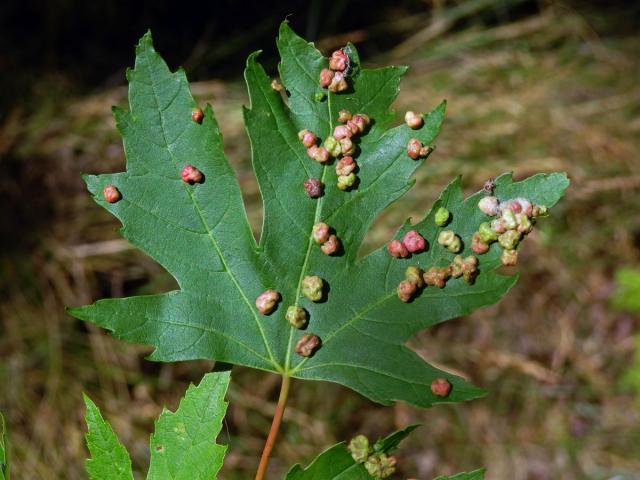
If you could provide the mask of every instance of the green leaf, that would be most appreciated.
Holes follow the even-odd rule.
[[[401,441],[405,439],[414,430],[421,425],[415,424],[416,425],[411,425],[401,430],[395,432],[384,438],[377,440],[373,447],[373,452],[381,453],[379,452],[390,454],[397,449]]]
[[[84,395],[86,409],[85,420],[89,429],[85,439],[92,458],[86,460],[85,465],[90,480],[133,480],[130,457],[124,446],[119,441],[111,426],[104,420],[98,408],[88,396]]]
[[[356,463],[347,448],[344,441],[331,447],[322,453],[304,470],[300,465],[295,465],[286,475],[285,480],[370,480],[374,478],[367,471],[362,463]],[[384,438],[379,440],[374,444],[372,453],[392,453],[398,446],[418,425],[411,425],[402,430],[395,432]]]
[[[440,476],[433,480],[484,480],[484,474],[487,470],[483,468],[481,469],[475,470],[471,472],[465,472],[461,473],[451,476]]]
[[[175,414],[165,409],[157,421],[151,439],[151,460],[147,480],[162,480],[170,478],[176,480],[214,480],[222,464],[227,447],[216,444],[215,440],[220,432],[227,405],[224,399],[230,379],[230,372],[221,372],[206,374],[198,386],[190,385]],[[95,404],[85,395],[87,410],[86,419],[88,426],[87,442],[92,458],[86,461],[87,470],[91,479],[109,480],[132,479],[130,458],[126,450],[119,442],[110,425],[104,420]]]
[[[1,412],[0,414],[0,480],[8,480],[9,476],[9,466],[7,449],[8,447],[7,432],[4,418]]]
[[[358,464],[354,461],[343,442],[335,445],[321,453],[305,470],[299,465],[295,465],[287,474],[284,480],[368,480],[372,479],[362,464]]]
[[[221,430],[228,403],[224,401],[230,378],[230,372],[208,373],[198,387],[191,385],[175,414],[165,409],[156,423],[155,433],[151,436],[151,464],[147,480],[164,480],[169,478],[176,480],[214,480],[221,467],[227,447],[216,444],[215,440]]]
[[[172,73],[153,47],[150,33],[142,38],[137,48],[135,69],[128,71],[130,111],[114,109],[118,127],[123,137],[127,163],[127,172],[84,177],[95,200],[123,223],[121,234],[164,266],[178,281],[179,290],[158,295],[102,300],[90,306],[69,309],[71,314],[112,331],[115,337],[131,342],[153,345],[152,361],[174,361],[204,358],[261,369],[305,379],[338,382],[384,405],[399,399],[424,408],[435,403],[464,401],[483,395],[483,391],[458,377],[432,367],[405,345],[409,338],[424,328],[497,302],[518,279],[497,274],[499,246],[481,259],[479,278],[473,287],[454,279],[442,290],[428,288],[410,304],[404,304],[396,297],[396,287],[409,263],[427,267],[450,262],[453,256],[437,246],[433,211],[414,227],[428,239],[432,248],[407,260],[391,259],[384,247],[362,259],[357,254],[373,219],[412,186],[411,176],[423,162],[409,159],[405,148],[411,137],[432,145],[444,118],[444,101],[425,116],[424,127],[413,131],[405,125],[390,126],[395,114],[389,109],[397,94],[404,67],[363,69],[354,46],[346,46],[350,59],[349,91],[337,94],[328,92],[322,101],[317,100],[319,72],[329,63],[314,46],[297,36],[284,22],[277,42],[281,57],[279,72],[289,95],[286,100],[273,87],[255,52],[248,59],[245,74],[251,105],[243,111],[252,149],[252,162],[264,203],[264,222],[259,243],[252,237],[237,180],[225,157],[220,132],[211,108],[207,105],[202,125],[191,120],[191,110],[195,105],[183,70]],[[296,133],[304,127],[313,130],[322,140],[331,134],[341,108],[370,115],[373,125],[358,140],[359,185],[350,191],[338,190],[334,165],[321,165],[309,158]],[[508,174],[499,178],[496,194],[500,197],[526,196],[549,207],[558,201],[569,182],[563,174],[538,175],[514,184]],[[466,243],[485,216],[475,207],[480,194],[464,199],[458,178],[445,191],[435,206],[446,205],[453,214],[451,225]],[[345,251],[341,255],[325,256],[311,238],[311,229],[320,220],[334,227]],[[314,304],[301,295],[303,278],[315,274],[327,281],[328,294],[324,301]],[[277,310],[268,316],[261,315],[254,305],[257,296],[270,287],[283,295]],[[323,343],[311,358],[305,359],[295,354],[295,343],[305,332],[318,335]],[[306,332],[291,328],[283,315],[291,304],[307,309],[310,319]],[[204,183],[189,185],[180,180],[180,169],[190,163],[205,173]],[[311,176],[322,180],[325,185],[324,197],[309,199],[301,184]],[[434,378],[447,378],[454,387],[446,400],[432,395],[429,386]],[[115,184],[123,196],[118,203],[106,203],[101,194],[106,184]],[[408,222],[398,233],[400,237],[410,226]]]

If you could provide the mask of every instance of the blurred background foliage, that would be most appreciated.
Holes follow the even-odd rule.
[[[393,63],[411,65],[396,105],[399,121],[405,109],[428,110],[444,98],[449,100],[448,115],[436,152],[416,175],[417,185],[379,220],[368,236],[367,250],[382,244],[407,216],[419,217],[451,178],[462,173],[467,192],[478,190],[486,179],[508,169],[519,179],[537,171],[566,170],[573,182],[566,198],[525,244],[519,268],[522,279],[502,303],[424,332],[411,341],[419,353],[432,362],[469,378],[491,394],[471,403],[420,410],[401,404],[384,409],[336,385],[295,382],[284,428],[271,466],[274,479],[293,463],[307,460],[331,443],[362,433],[374,437],[416,421],[426,425],[409,439],[400,453],[401,476],[423,479],[485,465],[492,479],[640,479],[640,358],[634,361],[640,319],[640,6],[639,2],[495,0],[296,1],[192,2],[128,1],[10,0],[0,4],[0,206],[0,408],[9,424],[15,479],[83,479],[82,390],[96,400],[130,450],[138,473],[146,470],[149,432],[163,405],[175,408],[189,381],[198,381],[212,366],[209,361],[163,364],[146,361],[149,348],[124,344],[64,313],[63,306],[89,303],[97,298],[167,291],[176,285],[160,266],[117,236],[117,222],[89,199],[79,174],[120,171],[125,161],[109,108],[127,103],[123,69],[133,62],[133,44],[150,27],[158,48],[172,67],[185,66],[199,101],[213,103],[225,137],[227,153],[238,173],[255,233],[261,223],[261,206],[241,117],[241,105],[248,103],[241,72],[247,54],[263,48],[262,62],[275,75],[277,62],[274,40],[279,22],[288,15],[293,27],[327,53],[348,41],[355,42],[369,67]],[[236,368],[222,442],[231,444],[223,479],[252,479],[274,406],[278,377]]]

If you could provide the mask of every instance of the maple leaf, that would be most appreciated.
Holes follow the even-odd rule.
[[[391,258],[384,247],[361,259],[357,254],[368,228],[382,210],[412,187],[411,175],[424,162],[407,157],[407,142],[413,137],[430,146],[438,134],[446,111],[444,102],[424,116],[424,127],[414,131],[406,125],[390,127],[395,114],[388,108],[396,96],[405,67],[363,69],[354,46],[344,47],[350,58],[349,90],[337,94],[319,88],[318,77],[328,60],[312,45],[296,35],[284,22],[277,42],[281,57],[279,72],[288,94],[285,101],[253,54],[248,58],[245,74],[251,105],[243,111],[252,149],[252,161],[264,204],[264,223],[258,244],[251,233],[238,182],[224,155],[221,134],[210,105],[205,108],[202,124],[192,121],[193,101],[183,69],[172,73],[153,47],[149,32],[137,46],[135,68],[128,71],[130,111],[114,108],[127,159],[127,172],[84,177],[97,203],[107,209],[123,223],[122,235],[165,267],[178,282],[179,290],[157,295],[101,300],[90,306],[68,309],[72,315],[110,330],[116,338],[155,346],[150,359],[160,361],[209,359],[256,368],[298,378],[338,382],[383,405],[398,400],[426,408],[434,403],[464,401],[483,395],[483,391],[459,377],[433,367],[404,344],[413,334],[427,327],[497,302],[514,284],[518,277],[498,275],[500,249],[496,244],[479,260],[480,275],[472,286],[459,279],[451,280],[444,289],[428,287],[407,305],[397,299],[396,288],[409,264],[424,268],[449,264],[454,256],[437,245],[438,228],[434,223],[434,210],[445,205],[452,214],[450,226],[466,244],[462,255],[470,255],[469,239],[480,223],[489,219],[477,207],[481,192],[464,199],[458,178],[447,187],[426,217],[415,225],[405,224],[396,235],[399,239],[409,228],[417,230],[427,239],[431,248],[408,259]],[[358,139],[358,185],[349,191],[337,189],[335,168],[312,161],[296,134],[305,127],[324,139],[331,135],[341,109],[370,115],[371,127]],[[502,200],[520,196],[550,208],[560,199],[569,182],[564,174],[536,175],[516,184],[505,174],[496,181],[495,195]],[[319,220],[332,226],[342,243],[342,255],[325,256],[312,239],[312,228]],[[324,300],[315,304],[303,296],[303,279],[311,274],[323,278],[327,287]],[[282,301],[271,315],[262,315],[254,304],[257,295],[270,288],[280,292]],[[306,359],[295,353],[295,344],[304,333],[317,334],[322,346]],[[284,316],[288,306],[302,306],[309,314],[306,332],[291,327]],[[324,195],[317,199],[308,198],[302,183],[312,176],[325,184]],[[191,184],[181,181],[181,169],[189,163],[205,174],[202,182]],[[431,381],[445,377],[453,387],[445,399],[430,392]],[[123,198],[110,204],[101,195],[106,185],[115,185]]]
[[[151,457],[147,480],[164,480],[168,478],[176,480],[206,480],[215,478],[221,467],[227,447],[215,443],[215,439],[220,432],[227,405],[224,399],[230,380],[230,372],[213,372],[205,375],[198,386],[190,385],[176,412],[164,410],[156,422],[150,443]],[[103,418],[97,406],[85,395],[86,412],[85,419],[89,429],[85,439],[92,457],[86,461],[86,468],[91,480],[132,480],[133,476],[129,454],[125,448],[119,441],[111,426]]]

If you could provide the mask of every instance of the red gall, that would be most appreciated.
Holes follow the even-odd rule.
[[[413,138],[408,141],[407,147],[407,154],[411,159],[415,160],[419,159],[421,154],[421,150],[423,146],[421,142],[417,139]]]
[[[355,162],[351,156],[346,156],[339,160],[336,164],[335,168],[337,176],[346,176],[350,174],[354,171],[357,166],[356,162]]]
[[[307,149],[307,153],[309,157],[322,164],[327,162],[329,159],[329,151],[324,147],[318,147],[317,145],[313,145]]]
[[[320,345],[321,341],[319,337],[313,334],[305,334],[297,341],[295,348],[295,352],[300,355],[304,357],[308,357],[312,356],[315,351]]]
[[[452,387],[451,383],[447,380],[442,378],[438,378],[433,380],[431,384],[431,390],[433,394],[439,397],[443,397],[443,398],[448,396],[450,392]]]
[[[484,254],[489,251],[490,246],[486,243],[482,241],[481,236],[479,232],[475,232],[472,237],[471,244],[471,250],[475,253],[480,255]]]
[[[105,201],[112,204],[118,202],[122,198],[119,190],[113,185],[109,184],[104,187],[103,192],[103,197]]]
[[[392,240],[387,247],[388,251],[393,257],[400,258],[404,258],[408,256],[409,252],[405,245],[399,240]]]
[[[202,109],[198,107],[194,107],[191,112],[192,120],[197,123],[200,124],[202,123],[204,117],[204,113]]]
[[[407,111],[404,117],[405,122],[409,128],[414,129],[418,129],[422,127],[423,123],[423,119],[422,115],[417,114],[412,111]]]
[[[329,64],[330,69],[336,71],[340,71],[340,72],[344,71],[348,68],[349,64],[349,58],[347,54],[341,49],[333,52],[332,56],[330,57]]]
[[[323,187],[322,183],[318,179],[314,178],[310,178],[304,182],[304,186],[305,190],[310,198],[317,198],[322,195]]]
[[[333,76],[331,82],[328,87],[329,91],[334,93],[338,93],[344,91],[348,89],[348,84],[345,77],[343,73],[338,71]]]
[[[331,84],[334,77],[334,72],[326,68],[321,70],[319,83],[322,88],[327,88]]]
[[[420,252],[426,249],[426,241],[423,236],[414,230],[409,230],[404,236],[402,242],[405,246],[409,252],[414,253]]]
[[[338,125],[334,128],[333,137],[339,140],[340,140],[344,138],[350,138],[353,134],[353,133],[350,129],[350,128],[345,125]]]
[[[352,155],[355,153],[355,149],[356,149],[355,145],[350,138],[343,138],[339,140],[339,142],[342,156],[343,155]]]
[[[272,289],[268,289],[257,297],[255,303],[258,310],[261,314],[266,315],[270,314],[275,308],[277,304],[281,297],[279,292]]]
[[[329,255],[333,255],[338,252],[340,246],[340,242],[335,234],[331,234],[326,242],[321,246],[321,250],[324,254]]]
[[[187,164],[182,168],[181,173],[181,178],[183,182],[191,184],[197,183],[201,183],[203,179],[203,175],[201,171],[195,167]]]
[[[304,129],[298,132],[298,137],[306,148],[309,148],[317,144],[317,136],[312,132],[307,129]]]

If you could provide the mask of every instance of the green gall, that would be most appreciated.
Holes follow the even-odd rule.
[[[301,285],[302,289],[302,294],[308,299],[314,302],[318,302],[322,299],[324,283],[322,279],[318,276],[306,276],[303,280]]]
[[[377,479],[384,479],[390,477],[395,472],[395,468],[397,461],[394,456],[388,456],[384,453],[379,453],[370,456],[364,463],[365,468],[371,476]]]
[[[324,142],[324,146],[331,156],[338,157],[342,152],[341,146],[337,139],[329,135]]]
[[[449,251],[453,253],[459,253],[462,249],[462,242],[459,236],[450,230],[446,230],[439,233],[438,240],[437,240],[440,245],[446,247]]]
[[[326,97],[326,93],[321,91],[319,91],[314,94],[314,100],[317,102],[323,102]]]
[[[533,228],[533,224],[528,216],[524,213],[519,213],[515,215],[517,223],[517,231],[525,235],[531,232]]]
[[[288,306],[285,316],[286,320],[294,327],[299,329],[304,327],[307,323],[308,319],[308,315],[305,309],[301,307],[297,306]]]
[[[350,441],[347,447],[353,459],[357,463],[364,463],[367,459],[369,455],[370,451],[370,446],[369,441],[367,437],[361,434],[359,434]]]
[[[423,270],[416,266],[409,266],[405,272],[405,278],[407,281],[414,282],[418,288],[424,288]]]
[[[498,237],[498,241],[500,245],[503,249],[510,250],[515,249],[518,245],[521,238],[521,233],[515,230],[509,230],[502,234]]]
[[[493,242],[497,241],[499,234],[492,228],[490,223],[484,222],[479,225],[478,233],[481,241],[487,244],[493,243]]]
[[[338,176],[337,183],[337,187],[341,190],[346,190],[353,186],[354,185],[356,180],[356,175],[353,173],[348,174],[350,175],[346,175]]]
[[[444,207],[441,207],[436,211],[434,219],[436,225],[441,227],[446,225],[448,223],[451,216],[449,210]]]

